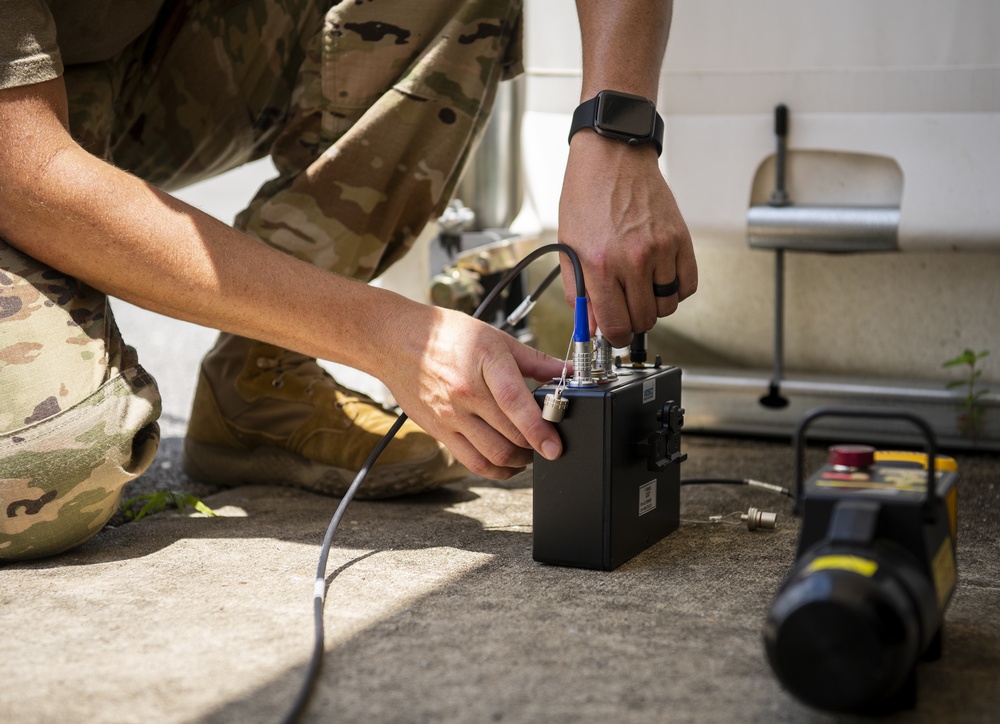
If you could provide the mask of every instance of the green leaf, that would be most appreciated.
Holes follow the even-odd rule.
[[[123,513],[127,519],[136,521],[152,514],[161,512],[169,508],[182,509],[189,506],[202,513],[209,516],[217,516],[214,512],[198,498],[184,491],[167,490],[149,493],[133,497],[122,504]],[[146,502],[138,513],[133,513],[131,508],[142,502]]]
[[[152,494],[146,503],[135,516],[133,520],[139,520],[151,514],[161,512],[167,508],[167,500],[163,497]]]
[[[217,515],[214,510],[213,510],[203,502],[197,499],[192,497],[194,502],[190,504],[199,512],[205,515],[212,517],[217,517]]]
[[[953,380],[955,381],[948,382],[945,389],[954,389],[959,387],[963,387],[967,385],[966,381],[962,380]]]

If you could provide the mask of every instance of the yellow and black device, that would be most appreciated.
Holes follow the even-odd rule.
[[[938,456],[934,433],[923,419],[905,411],[865,408],[820,408],[805,415],[795,434],[796,513],[803,517],[796,562],[781,586],[767,617],[763,639],[770,665],[785,688],[802,701],[820,709],[868,714],[887,713],[916,705],[916,662],[940,658],[944,613],[956,586],[957,466],[952,458]],[[803,448],[807,426],[820,417],[859,417],[894,419],[913,423],[923,434],[926,453],[877,451],[866,445],[831,446],[829,462],[805,481],[803,473]]]

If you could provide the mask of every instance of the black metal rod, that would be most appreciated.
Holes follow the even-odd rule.
[[[775,254],[775,295],[774,338],[774,365],[772,382],[775,386],[779,385],[783,377],[784,318],[785,262],[784,249],[776,249]]]
[[[773,372],[767,394],[759,400],[762,405],[780,410],[788,405],[788,400],[781,395],[780,384],[784,375],[784,323],[785,261],[783,248],[775,248],[775,287]],[[775,107],[774,128],[776,139],[775,170],[775,187],[768,204],[777,207],[787,206],[790,202],[785,186],[786,154],[786,142],[788,131],[788,108],[782,104]]]

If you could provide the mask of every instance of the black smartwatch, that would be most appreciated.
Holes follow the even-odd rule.
[[[652,101],[643,97],[611,90],[603,90],[595,97],[581,104],[574,113],[569,138],[582,129],[592,129],[600,135],[625,141],[630,145],[637,145],[651,143],[656,146],[658,157],[662,152],[662,144],[664,124]]]

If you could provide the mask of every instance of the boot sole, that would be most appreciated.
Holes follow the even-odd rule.
[[[229,487],[259,484],[269,485],[278,484],[296,487],[331,496],[342,497],[356,476],[357,472],[317,462],[280,448],[264,446],[249,450],[210,445],[185,438],[181,467],[187,475],[197,481]],[[450,464],[442,456],[423,463],[408,463],[373,466],[355,496],[360,499],[385,498],[412,494],[434,489],[467,476],[469,472],[457,463]]]

